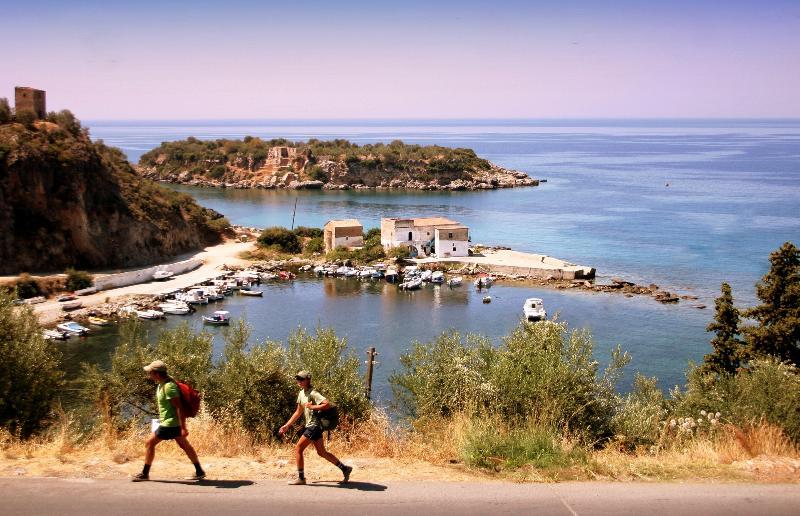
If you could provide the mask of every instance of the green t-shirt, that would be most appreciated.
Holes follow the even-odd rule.
[[[308,428],[318,425],[317,421],[312,420],[314,411],[306,407],[305,406],[305,402],[312,401],[314,405],[320,405],[326,398],[316,390],[311,390],[307,393],[306,390],[301,390],[298,395],[297,402],[304,409],[305,425]]]
[[[180,392],[178,386],[172,381],[157,385],[157,400],[160,422],[160,426],[167,427],[178,427],[180,424],[177,411],[170,400],[180,396]]]

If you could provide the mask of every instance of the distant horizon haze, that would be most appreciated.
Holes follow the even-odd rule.
[[[0,96],[13,100],[14,85],[46,89],[48,110],[69,109],[83,120],[124,120],[525,119],[621,119],[800,118],[800,2],[739,0],[677,0],[667,3],[610,0],[558,2],[507,0],[461,0],[386,2],[306,0],[299,5],[256,0],[230,0],[224,4],[203,0],[192,2],[142,0],[137,3],[34,0],[4,4],[0,10],[0,46],[3,50]]]

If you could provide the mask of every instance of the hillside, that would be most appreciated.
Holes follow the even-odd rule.
[[[148,264],[220,241],[222,232],[229,224],[219,213],[198,206],[191,197],[173,192],[137,175],[121,151],[90,140],[87,132],[69,112],[48,115],[48,121],[27,121],[25,125],[8,121],[0,126],[0,274],[16,274],[22,271],[36,272],[61,271],[68,267],[95,268],[124,267]]]
[[[185,140],[165,143],[141,156],[137,169],[141,175],[151,179],[175,183],[243,188],[313,188],[336,189],[363,188],[405,188],[429,190],[476,190],[538,185],[538,181],[521,172],[501,168],[478,156],[471,149],[410,145],[397,140],[387,144],[358,145],[345,140],[294,142],[283,139],[263,140],[253,137],[236,140],[223,139],[204,141],[191,137]]]

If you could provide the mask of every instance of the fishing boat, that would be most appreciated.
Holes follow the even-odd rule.
[[[393,266],[390,266],[386,271],[384,276],[385,276],[386,281],[390,283],[396,283],[398,280],[399,275],[398,274],[397,268]]]
[[[170,279],[175,274],[171,271],[163,270],[157,270],[153,275],[153,280],[158,281],[164,281]]]
[[[376,271],[372,268],[365,268],[358,272],[358,277],[362,279],[364,279],[371,278]]]
[[[418,278],[413,278],[400,284],[399,288],[403,290],[413,290],[420,289],[422,285],[422,279]]]
[[[88,322],[93,325],[98,326],[107,326],[111,324],[110,321],[99,317],[94,316],[90,316],[89,318],[88,316]]]
[[[215,311],[212,316],[203,316],[203,320],[205,324],[216,325],[228,325],[230,313],[227,311]]]
[[[439,271],[434,271],[431,275],[430,282],[436,284],[443,284],[445,281],[445,277],[443,272]]]
[[[547,315],[543,305],[542,299],[538,298],[529,298],[525,300],[523,307],[523,313],[527,321],[538,321],[546,319]]]
[[[53,329],[45,329],[42,333],[43,338],[46,340],[67,340],[70,336],[70,334],[66,332]]]
[[[458,276],[451,278],[448,280],[448,284],[450,287],[454,287],[461,286],[463,281],[463,279],[461,276]]]
[[[84,335],[88,333],[89,329],[73,321],[69,321],[58,325],[56,328],[71,335]]]
[[[385,274],[383,270],[376,270],[372,273],[371,278],[374,279],[383,279],[385,276]]]
[[[487,288],[491,286],[494,281],[494,277],[482,274],[475,280],[474,284],[478,288]]]
[[[278,276],[281,280],[290,280],[295,279],[296,275],[293,273],[289,271],[279,271]]]
[[[431,281],[431,280],[433,273],[431,270],[423,270],[420,274],[420,278],[421,280],[426,282]]]
[[[160,311],[154,310],[136,310],[134,313],[138,318],[148,320],[153,320],[157,319],[164,318],[164,313]]]
[[[242,295],[248,296],[261,297],[263,296],[263,292],[258,290],[246,289],[242,289],[238,292]]]
[[[208,298],[204,294],[202,289],[191,289],[185,293],[176,298],[188,304],[208,304]]]
[[[180,302],[174,302],[172,303],[163,303],[158,305],[159,308],[163,313],[173,315],[184,315],[189,314],[192,310],[187,304]]]

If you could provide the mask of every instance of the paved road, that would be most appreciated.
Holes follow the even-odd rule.
[[[496,514],[612,515],[622,514],[719,515],[742,514],[765,515],[798,514],[800,510],[800,486],[792,485],[624,483],[571,483],[549,484],[411,482],[389,482],[385,484],[356,481],[346,485],[322,482],[301,486],[287,486],[283,481],[232,481],[211,480],[200,483],[177,480],[152,481],[145,483],[113,480],[33,478],[0,478],[0,515],[164,515],[219,516],[223,514],[348,515],[420,515],[457,514],[461,515]]]

